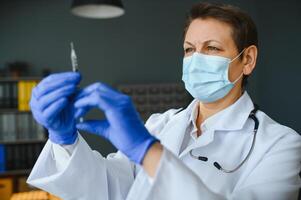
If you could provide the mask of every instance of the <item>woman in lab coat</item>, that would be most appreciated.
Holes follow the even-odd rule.
[[[28,179],[28,183],[65,199],[110,200],[129,200],[158,199],[174,200],[187,199],[191,200],[204,199],[271,199],[276,200],[297,199],[300,184],[301,138],[295,131],[274,121],[261,111],[257,110],[244,87],[245,81],[255,68],[258,48],[256,27],[250,17],[239,9],[228,5],[201,3],[194,6],[189,13],[184,31],[183,80],[186,88],[195,99],[185,109],[171,109],[163,113],[153,114],[143,125],[129,97],[102,83],[95,83],[76,93],[76,86],[81,80],[79,73],[69,72],[51,75],[40,82],[33,92],[30,105],[35,119],[49,130],[49,138]],[[98,152],[92,151],[77,130],[83,130],[97,134],[109,140],[119,151],[105,158]],[[106,119],[101,121],[93,120],[76,124],[76,119],[82,116],[92,108],[100,109],[105,113]]]

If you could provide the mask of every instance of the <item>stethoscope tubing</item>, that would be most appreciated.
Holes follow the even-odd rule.
[[[258,107],[255,103],[254,105],[254,109],[250,112],[249,117],[250,118],[254,121],[253,138],[251,146],[249,151],[245,158],[241,161],[239,165],[232,169],[231,170],[223,168],[218,162],[214,162],[213,165],[219,170],[220,170],[225,173],[232,173],[236,171],[240,168],[241,168],[244,163],[248,160],[253,151],[255,145],[257,133],[259,125],[259,121],[257,117],[256,116],[256,112],[258,111]],[[207,160],[208,162],[208,158],[204,156],[197,156],[192,153],[193,149],[189,151],[191,157],[192,157],[198,160],[206,162]]]

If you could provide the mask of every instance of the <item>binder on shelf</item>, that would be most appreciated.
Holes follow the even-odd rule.
[[[18,107],[19,111],[25,111],[24,103],[25,99],[25,86],[23,81],[19,81],[18,84]]]
[[[4,84],[2,83],[0,83],[0,108],[4,108]]]
[[[26,146],[27,146],[29,145],[22,144],[17,146],[19,152],[20,158],[19,162],[20,164],[20,169],[29,169],[33,166],[27,166],[26,164],[26,160],[28,156],[27,157],[26,150]]]
[[[33,150],[33,145],[27,145],[26,148],[26,156],[27,154],[26,163],[26,168],[30,168],[33,166],[31,166],[35,161],[33,156],[33,152],[32,148]]]
[[[5,171],[5,165],[6,167],[5,158],[5,149],[4,145],[0,144],[0,173]]]
[[[8,114],[1,115],[0,122],[0,126],[1,130],[0,135],[1,140],[6,141],[14,141],[16,138],[16,128],[15,115],[11,113],[6,113]]]
[[[30,108],[29,104],[33,87],[35,87],[37,85],[37,81],[19,81],[18,86],[18,107],[20,111],[29,111],[30,109]]]
[[[10,82],[5,82],[3,83],[4,87],[4,100],[3,104],[4,102],[4,107],[6,108],[10,108]]]
[[[30,110],[29,107],[29,103],[31,95],[31,91],[32,83],[31,81],[26,81],[25,84],[25,92],[24,107],[25,111],[29,111]]]
[[[13,82],[11,86],[11,96],[12,94],[11,99],[11,108],[17,108],[18,106],[18,86],[16,82]]]
[[[13,170],[21,169],[21,165],[20,160],[21,159],[20,150],[19,152],[20,145],[13,145],[13,156],[14,154],[13,161],[13,167],[12,171]]]
[[[6,149],[5,154],[6,166],[6,170],[13,170],[14,168],[14,161],[15,163],[14,156],[14,152],[13,145],[5,145],[5,151]]]

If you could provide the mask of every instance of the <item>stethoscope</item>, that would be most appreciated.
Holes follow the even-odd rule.
[[[238,166],[231,170],[226,169],[221,166],[218,162],[214,162],[213,164],[217,169],[222,171],[226,173],[232,173],[236,171],[247,161],[251,154],[254,148],[256,139],[256,136],[259,124],[259,120],[258,119],[255,115],[258,109],[258,107],[255,103],[254,105],[254,109],[250,112],[249,117],[250,118],[254,121],[255,125],[254,124],[253,135],[253,139],[251,147],[246,157],[245,158]],[[192,157],[198,160],[203,161],[208,161],[208,158],[203,156],[197,156],[193,155],[192,150],[189,151],[191,152],[189,152],[191,156]]]

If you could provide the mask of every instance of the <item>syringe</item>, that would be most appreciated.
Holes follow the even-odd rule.
[[[77,56],[75,51],[73,42],[70,43],[71,49],[71,57],[72,71],[74,72],[78,72],[78,63]],[[83,117],[80,117],[79,120],[79,122],[83,122],[84,121]]]
[[[73,42],[70,43],[71,49],[71,58],[72,70],[73,72],[77,72],[78,70],[78,62],[75,50],[74,51],[74,47]]]

